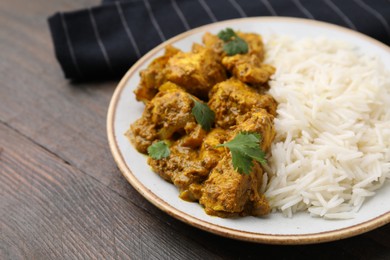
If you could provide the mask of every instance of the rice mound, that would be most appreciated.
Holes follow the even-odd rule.
[[[324,38],[307,38],[299,40],[283,36],[274,36],[266,45],[267,56],[266,63],[271,64],[278,69],[271,80],[269,93],[278,101],[277,116],[274,121],[277,134],[268,159],[269,168],[264,176],[264,185],[262,189],[269,201],[273,211],[280,211],[289,218],[297,211],[308,211],[312,216],[333,219],[352,219],[367,198],[375,195],[375,191],[390,179],[390,72],[385,69],[379,58],[363,53],[356,48],[343,42]]]

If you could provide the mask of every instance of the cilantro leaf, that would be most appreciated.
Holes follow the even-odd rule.
[[[223,49],[228,56],[231,56],[237,54],[244,54],[248,52],[248,44],[242,39],[237,37],[237,38],[224,44]]]
[[[253,167],[253,160],[252,158],[247,156],[243,156],[240,152],[233,149],[232,151],[231,149],[233,168],[241,174],[246,173],[244,174],[249,174],[251,170]]]
[[[226,28],[226,29],[219,32],[218,35],[219,38],[224,41],[223,49],[228,56],[231,56],[237,54],[244,54],[248,52],[249,48],[247,42],[246,42],[241,38],[230,28]]]
[[[226,30],[221,30],[217,35],[219,38],[225,42],[229,41],[232,38],[236,36],[236,33],[232,30],[234,29],[228,28],[224,29]]]
[[[260,134],[251,132],[240,132],[230,141],[223,144],[218,145],[217,147],[223,146],[228,148],[231,152],[232,156],[232,161],[234,169],[241,173],[249,174],[253,167],[253,159],[263,164],[266,163],[265,155],[264,151],[261,150],[260,145],[261,138]]]
[[[209,131],[215,119],[215,113],[208,106],[208,105],[195,99],[191,97],[194,101],[194,105],[192,109],[192,113],[194,116],[198,124],[200,124],[204,130]]]
[[[256,147],[251,147],[246,150],[246,155],[251,158],[263,164],[265,164],[266,163],[265,154],[263,150],[261,150],[260,146]]]
[[[168,157],[170,155],[170,151],[168,145],[165,141],[159,141],[154,143],[147,148],[148,153],[151,158],[158,160]]]

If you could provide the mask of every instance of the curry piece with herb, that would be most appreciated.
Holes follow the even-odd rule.
[[[265,109],[271,115],[275,116],[276,112],[277,102],[269,95],[260,93],[258,89],[250,87],[236,78],[233,77],[228,80],[222,82],[215,85],[209,93],[209,98],[208,105],[215,113],[216,120],[215,123],[217,127],[227,129],[233,126],[237,125],[239,116],[247,114],[249,112],[260,109]]]
[[[226,154],[211,172],[208,178],[203,184],[202,195],[199,201],[205,208],[206,213],[222,217],[231,217],[251,215],[255,216],[259,216],[268,214],[270,210],[268,203],[264,195],[260,194],[259,190],[262,180],[263,172],[259,163],[255,162],[250,174],[239,174],[234,168],[230,154]]]
[[[216,55],[211,49],[198,47],[196,50],[189,52],[180,52],[170,58],[164,70],[166,79],[181,86],[183,88],[189,93],[200,98],[206,98],[210,89],[217,83],[226,79],[226,72],[223,66],[216,59]]]
[[[261,36],[257,34],[236,32],[229,28],[216,35],[206,33],[203,38],[203,44],[195,43],[190,52],[184,52],[170,46],[166,47],[166,53],[154,61],[145,70],[140,73],[141,81],[135,92],[137,99],[145,102],[145,109],[141,117],[131,125],[126,134],[138,151],[149,155],[148,162],[152,169],[164,179],[174,184],[179,190],[180,198],[189,201],[198,202],[204,207],[207,214],[223,217],[233,217],[250,215],[259,216],[268,214],[270,210],[267,200],[260,192],[264,173],[262,165],[266,163],[266,154],[275,136],[273,122],[277,104],[272,97],[264,93],[267,88],[267,82],[275,70],[271,66],[263,64],[264,50]]]
[[[180,50],[168,44],[165,49],[165,54],[158,58],[152,61],[147,68],[142,71],[140,76],[141,80],[137,88],[134,92],[137,100],[145,103],[151,100],[158,92],[158,87],[163,84],[166,80],[166,76],[164,70],[166,66],[169,59],[176,54],[180,52]]]

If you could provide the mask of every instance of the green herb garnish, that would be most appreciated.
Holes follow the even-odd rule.
[[[230,141],[223,144],[218,145],[217,147],[228,147],[231,152],[232,156],[232,161],[234,169],[238,171],[241,174],[250,174],[253,167],[253,159],[263,164],[267,163],[266,162],[265,155],[264,151],[261,150],[260,145],[261,138],[260,134],[256,133],[248,132],[240,132]]]
[[[170,154],[170,152],[168,144],[164,141],[159,141],[154,143],[147,148],[148,153],[151,158],[158,160],[168,157]]]
[[[247,43],[241,38],[230,28],[226,28],[226,29],[219,32],[218,35],[219,38],[224,41],[223,49],[228,56],[230,56],[238,54],[243,54],[247,53],[249,48]]]
[[[208,105],[195,99],[192,97],[190,98],[194,100],[194,105],[192,109],[192,113],[194,116],[198,124],[200,124],[204,130],[209,131],[215,119],[215,115],[214,111],[209,108]]]
[[[218,37],[225,42],[230,41],[232,38],[237,36],[233,29],[229,28],[224,29],[226,30],[222,30],[218,33]]]

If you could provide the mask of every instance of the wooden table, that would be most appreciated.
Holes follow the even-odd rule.
[[[48,259],[101,258],[162,259],[224,259],[272,257],[285,259],[306,257],[325,258],[390,259],[390,224],[359,236],[335,242],[303,246],[277,246],[249,243],[221,237],[191,227],[165,214],[147,201],[130,186],[117,168],[109,149],[106,134],[106,116],[109,103],[117,82],[94,82],[73,84],[65,79],[55,58],[46,18],[56,11],[74,10],[98,4],[98,0],[34,0],[7,0],[0,5],[0,73],[1,79],[0,100],[0,192],[1,196],[0,213],[0,259]]]

